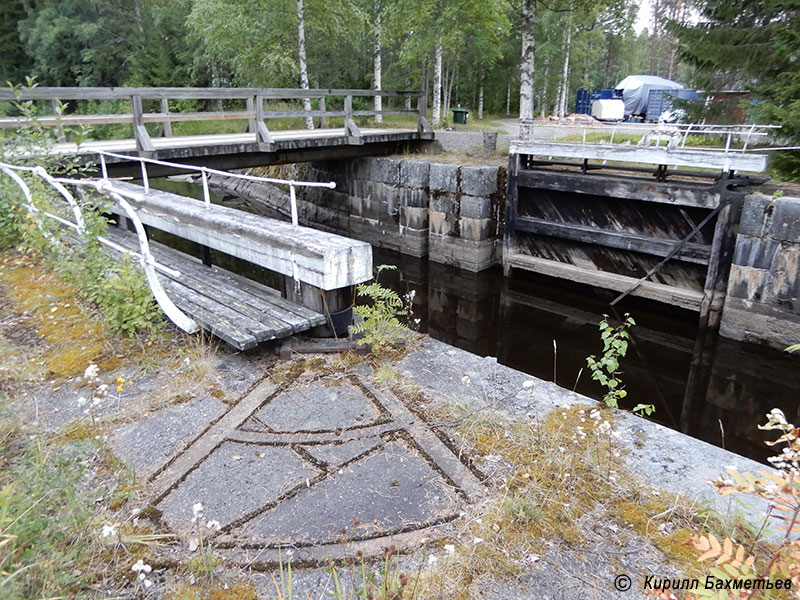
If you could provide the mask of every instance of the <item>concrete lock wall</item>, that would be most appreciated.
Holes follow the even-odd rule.
[[[764,342],[781,349],[800,342],[800,279],[798,275],[798,260],[800,256],[800,198],[783,197],[777,198],[757,194],[746,197],[742,214],[721,324],[721,334],[726,337],[749,342]]]
[[[330,220],[336,230],[374,245],[417,257],[427,257],[434,262],[451,265],[474,272],[483,270],[498,263],[504,206],[505,189],[501,182],[504,171],[498,166],[466,166],[396,158],[362,158],[348,161],[329,161],[312,163],[307,174],[310,179],[318,181],[336,181],[336,190],[309,189],[302,191],[302,200],[316,205],[316,214],[312,221],[325,226]]]

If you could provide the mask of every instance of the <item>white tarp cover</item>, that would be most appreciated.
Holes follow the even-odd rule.
[[[615,90],[623,89],[622,97],[625,105],[625,116],[634,115],[640,115],[645,113],[647,107],[650,90],[673,90],[684,89],[683,85],[670,80],[655,76],[649,75],[630,75],[625,78],[615,86]]]

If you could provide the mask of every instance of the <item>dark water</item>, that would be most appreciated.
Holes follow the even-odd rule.
[[[757,429],[771,408],[780,407],[791,421],[800,422],[800,358],[767,348],[733,341],[696,330],[696,314],[633,298],[617,305],[617,316],[607,304],[616,295],[541,276],[506,280],[498,267],[477,274],[374,248],[373,265],[392,264],[399,268],[382,272],[380,282],[403,294],[415,291],[411,320],[420,319],[415,328],[447,343],[482,356],[495,356],[503,364],[600,400],[604,390],[586,370],[586,356],[602,353],[598,324],[605,313],[614,318],[629,312],[638,323],[631,331],[632,343],[621,365],[621,378],[628,393],[623,409],[642,403],[655,405],[654,421],[761,462],[772,453],[762,442],[775,437]],[[279,279],[274,274],[237,259],[211,251],[214,263],[278,288]],[[187,182],[156,180],[153,187],[201,199],[200,187]],[[156,238],[198,256],[200,251],[195,244],[159,233]],[[214,195],[212,201],[248,209],[235,198]]]

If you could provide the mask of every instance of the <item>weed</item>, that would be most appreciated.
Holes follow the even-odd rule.
[[[634,319],[626,312],[623,322],[615,328],[608,323],[609,316],[605,314],[599,325],[603,347],[603,354],[599,360],[594,354],[586,358],[586,363],[592,374],[592,378],[608,389],[603,399],[607,406],[614,408],[618,408],[620,400],[626,397],[627,393],[620,378],[620,359],[626,357],[630,336],[628,330],[635,325]],[[633,412],[651,414],[656,410],[653,405],[638,404],[634,407]]]
[[[362,342],[370,346],[373,356],[379,356],[384,349],[396,346],[409,336],[409,331],[400,321],[398,317],[405,315],[408,311],[403,308],[403,301],[396,292],[381,285],[376,278],[374,282],[367,284],[358,284],[357,289],[358,295],[369,299],[372,303],[368,305],[359,305],[354,308],[357,315],[361,317],[363,321],[352,326],[351,333],[362,336]],[[379,277],[382,271],[397,268],[392,265],[381,265],[377,267]]]

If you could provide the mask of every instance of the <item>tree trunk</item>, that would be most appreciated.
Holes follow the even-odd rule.
[[[298,36],[298,53],[300,73],[300,87],[305,90],[309,89],[309,85],[306,58],[305,33],[303,0],[297,0]],[[309,116],[304,118],[307,129],[314,129],[313,117]],[[303,107],[305,111],[311,111],[311,102],[309,98],[303,98]]]
[[[565,34],[564,55],[564,59],[562,71],[562,77],[559,95],[558,116],[563,119],[566,115],[566,110],[569,92],[569,74],[571,42],[571,26],[568,24]]]
[[[611,62],[612,36],[609,32],[606,36],[607,43],[606,44],[606,56],[604,72],[603,85],[603,89],[608,89],[609,85],[610,68]]]
[[[432,126],[436,126],[440,125],[441,120],[442,80],[442,60],[443,48],[440,41],[435,48],[435,60],[433,78],[433,89]]]
[[[449,84],[451,75],[451,71],[448,67],[447,63],[443,63],[442,90],[442,116],[441,118],[443,123],[447,121],[449,113]]]
[[[544,81],[541,98],[540,109],[540,114],[542,119],[546,118],[547,104],[548,82],[549,69],[545,67],[544,77]]]
[[[507,86],[506,109],[506,116],[510,116],[511,112],[511,78],[509,75]]]
[[[522,25],[521,29],[522,41],[522,48],[520,70],[520,138],[524,140],[531,139],[533,131],[533,96],[534,74],[534,50],[535,46],[534,29],[535,0],[522,0]]]
[[[484,93],[485,71],[481,70],[480,77],[480,82],[478,94],[478,108],[477,117],[480,121],[483,119],[484,103]]]
[[[412,100],[411,96],[406,96],[404,100],[404,105],[406,110],[412,110]],[[412,85],[411,80],[411,76],[407,74],[406,80],[405,89],[410,90]],[[423,82],[425,78],[423,74]]]
[[[374,7],[375,12],[374,23],[374,89],[379,92],[382,88],[381,55],[381,0],[374,0]],[[382,109],[382,98],[379,94],[374,97],[374,110],[379,113]],[[375,114],[375,123],[382,123],[382,114]]]

